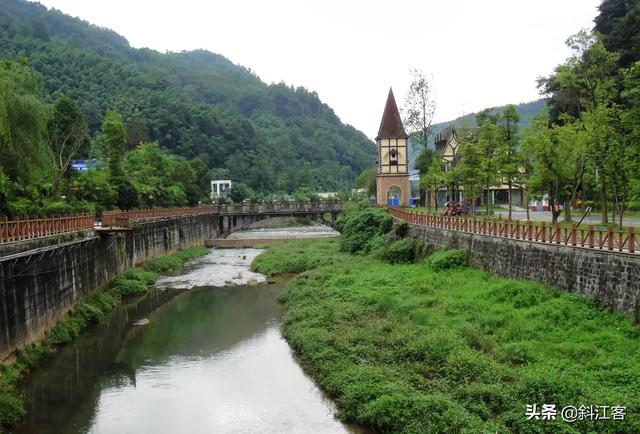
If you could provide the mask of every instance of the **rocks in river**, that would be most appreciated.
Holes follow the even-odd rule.
[[[144,326],[150,324],[150,322],[147,318],[143,318],[143,319],[138,320],[134,322],[133,323],[134,326]]]
[[[241,258],[244,260],[248,259],[247,258],[247,256],[245,255]]]
[[[233,279],[236,280],[242,279],[242,274],[239,272],[234,275]]]
[[[258,285],[258,281],[254,278],[250,278],[247,283],[248,286],[252,286],[253,287]]]

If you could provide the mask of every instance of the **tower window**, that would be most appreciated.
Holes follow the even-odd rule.
[[[389,164],[392,165],[398,165],[398,153],[396,149],[391,149],[390,154],[389,153],[390,157]]]

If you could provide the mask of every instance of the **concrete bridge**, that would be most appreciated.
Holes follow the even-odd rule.
[[[299,217],[331,225],[336,221],[337,216],[341,211],[341,203],[328,203],[324,202],[314,203],[307,202],[303,203],[252,204],[245,204],[219,205],[217,208],[217,221],[219,233],[224,236],[236,231],[246,229],[252,224],[258,221],[276,217]],[[326,218],[328,214],[329,219]]]
[[[331,223],[342,209],[340,202],[255,204],[246,203],[212,205],[193,208],[134,211],[110,211],[103,213],[102,221],[97,224],[91,213],[54,218],[26,219],[22,221],[4,221],[0,229],[6,241],[0,244],[0,311],[8,313],[0,316],[0,359],[7,357],[18,347],[38,339],[58,321],[82,297],[88,296],[107,286],[112,279],[128,267],[137,265],[150,258],[168,254],[183,248],[204,245],[209,241],[247,227],[253,222],[275,217],[301,217]]]
[[[238,204],[226,204],[214,205],[191,208],[167,209],[161,209],[137,211],[107,211],[103,213],[103,218],[98,231],[107,232],[131,229],[135,224],[170,218],[177,218],[198,215],[208,215],[215,219],[218,235],[225,236],[235,231],[248,228],[251,224],[261,220],[277,217],[298,217],[305,218],[323,223],[334,224],[342,206],[340,202],[322,202],[312,203],[308,201],[302,203],[290,202],[268,204],[264,203],[252,203],[246,201]],[[329,221],[324,217],[329,215]]]

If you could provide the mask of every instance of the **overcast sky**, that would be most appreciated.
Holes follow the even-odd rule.
[[[539,98],[534,80],[539,76],[548,74],[569,55],[563,41],[582,28],[591,28],[600,0],[389,0],[333,0],[311,1],[289,0],[192,0],[170,1],[146,0],[41,0],[43,4],[103,27],[108,27],[125,36],[134,47],[148,47],[161,51],[179,51],[203,48],[221,54],[234,62],[251,68],[267,83],[283,81],[318,92],[321,99],[332,107],[344,122],[353,125],[371,138],[376,135],[389,86],[393,87],[398,104],[402,106],[409,79],[409,68],[416,66],[432,77],[437,100],[436,121],[443,121],[490,106],[530,101]]]

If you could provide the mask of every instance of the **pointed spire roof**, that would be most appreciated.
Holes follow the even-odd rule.
[[[377,138],[408,138],[403,126],[402,122],[392,89],[390,88],[384,111],[378,133]]]

